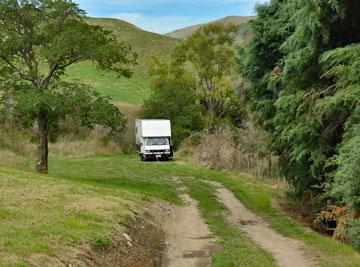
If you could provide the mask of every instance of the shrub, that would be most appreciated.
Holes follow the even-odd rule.
[[[164,62],[157,61],[153,63],[155,67],[150,71],[152,78],[151,86],[153,91],[149,99],[145,101],[142,108],[141,115],[144,119],[168,119],[172,121],[173,141],[175,149],[183,139],[190,135],[191,132],[199,130],[203,128],[203,123],[200,112],[200,105],[197,100],[195,92],[193,89],[193,81],[182,73],[180,69],[173,69]]]
[[[360,251],[360,219],[355,219],[353,220],[348,220],[345,225],[344,230],[345,235],[348,239],[349,240],[349,244],[357,250]]]

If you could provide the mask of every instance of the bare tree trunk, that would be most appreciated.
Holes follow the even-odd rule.
[[[41,173],[47,174],[48,172],[48,120],[46,116],[43,112],[39,111],[38,115],[37,116],[37,150],[36,155],[37,153],[36,169],[35,167],[36,172]]]
[[[268,176],[270,177],[272,174],[272,156],[270,155],[268,159]]]
[[[210,96],[207,96],[206,101],[208,115],[209,113],[211,121],[211,127],[216,117],[215,112],[213,101]]]

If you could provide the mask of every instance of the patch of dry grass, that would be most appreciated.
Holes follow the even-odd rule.
[[[234,170],[243,173],[248,173],[257,177],[271,177],[276,175],[276,157],[267,155],[265,150],[266,146],[266,141],[261,130],[250,123],[246,123],[243,130],[235,130],[225,126],[215,132],[210,133],[206,132],[200,133],[195,136],[191,137],[183,143],[179,151],[179,155],[190,160],[194,159],[197,163],[207,167],[222,170]],[[194,139],[198,141],[194,145]]]
[[[84,140],[64,137],[55,143],[50,144],[49,149],[50,153],[50,157],[62,157],[67,156],[80,157],[84,157],[100,155],[111,155],[118,154],[122,152],[131,152],[135,151],[135,120],[140,109],[140,106],[121,102],[117,102],[116,105],[124,115],[127,121],[126,129],[123,134],[110,138],[106,137],[108,133],[106,129],[97,126]]]
[[[97,127],[83,138],[71,136],[62,136],[54,143],[49,143],[49,157],[84,157],[100,155],[114,155],[123,152],[131,152],[135,151],[135,120],[140,109],[139,105],[118,102],[115,103],[124,115],[127,120],[127,125],[123,134],[110,138],[108,136],[108,131],[101,127]],[[35,156],[36,145],[33,143],[35,134],[32,129],[26,130],[15,129],[13,125],[5,125],[0,131],[0,166],[8,167],[21,168],[28,166]]]
[[[139,112],[141,108],[141,106],[120,102],[115,103],[124,115],[127,120],[127,125],[126,130],[123,136],[121,141],[122,145],[123,148],[129,151],[135,151],[135,121],[138,117]]]

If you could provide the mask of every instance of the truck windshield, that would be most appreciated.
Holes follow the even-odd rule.
[[[146,145],[149,146],[164,145],[168,145],[169,143],[167,138],[147,138],[146,141]]]

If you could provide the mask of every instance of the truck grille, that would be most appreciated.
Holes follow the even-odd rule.
[[[150,150],[150,153],[164,153],[167,151],[165,150]]]

